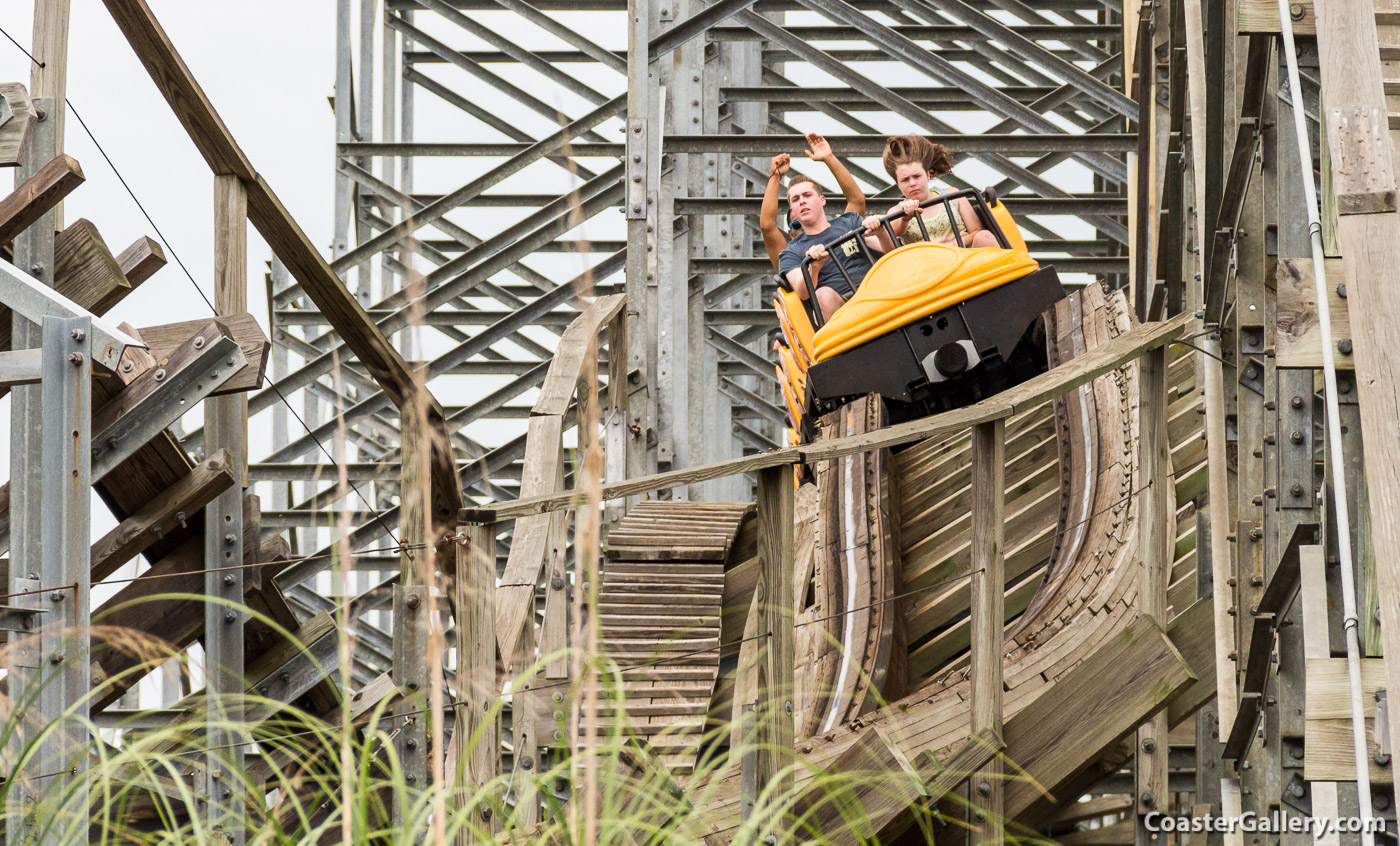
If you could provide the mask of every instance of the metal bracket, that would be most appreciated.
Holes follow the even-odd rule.
[[[1389,734],[1388,713],[1388,705],[1385,689],[1376,690],[1375,697],[1376,702],[1373,715],[1373,739],[1377,746],[1375,760],[1378,765],[1385,766],[1389,764],[1391,757],[1391,746]]]
[[[36,324],[42,324],[44,317],[52,316],[65,318],[88,317],[91,321],[93,363],[114,371],[122,354],[127,347],[149,348],[145,345],[81,307],[7,261],[0,260],[0,302],[7,306],[16,314]]]
[[[1309,369],[1280,368],[1277,373],[1277,455],[1278,481],[1276,494],[1278,507],[1282,509],[1312,509],[1315,504],[1313,439],[1314,441],[1313,371]]]
[[[648,125],[646,119],[634,119],[629,121],[626,141],[625,180],[625,215],[627,220],[644,220],[647,216],[647,181],[646,183],[648,148]]]
[[[245,366],[246,360],[236,341],[221,334],[184,367],[163,377],[158,370],[155,375],[163,383],[92,437],[92,482],[97,482],[146,443],[178,419],[198,402],[202,401]]]
[[[0,630],[13,632],[28,633],[34,630],[36,622],[36,615],[46,613],[44,609],[0,605]]]
[[[1310,786],[1300,773],[1294,772],[1282,791],[1281,802],[1308,817],[1312,817],[1312,810]]]
[[[1260,396],[1264,397],[1264,380],[1265,368],[1263,362],[1252,356],[1246,356],[1244,362],[1244,366],[1240,367],[1238,381],[1240,385],[1251,390]]]

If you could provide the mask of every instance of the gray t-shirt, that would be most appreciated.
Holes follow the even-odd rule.
[[[779,257],[779,272],[783,275],[800,266],[809,248],[818,243],[828,245],[852,231],[862,228],[862,218],[856,212],[848,212],[829,220],[829,228],[814,236],[804,232],[794,236]],[[872,265],[855,239],[842,245],[839,258],[854,285],[858,286]],[[849,298],[854,292],[836,265],[838,259],[833,255],[823,265],[816,281],[816,287],[830,287],[845,298]]]

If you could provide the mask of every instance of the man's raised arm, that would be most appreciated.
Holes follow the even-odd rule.
[[[866,199],[864,193],[848,170],[832,151],[830,144],[819,133],[808,133],[806,137],[809,148],[806,152],[810,159],[822,162],[827,165],[847,201],[846,212],[853,212],[863,215],[866,207]]]

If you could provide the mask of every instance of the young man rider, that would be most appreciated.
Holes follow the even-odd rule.
[[[864,209],[864,196],[824,140],[815,134],[808,134],[809,156],[828,165],[845,191],[848,202],[847,211],[838,217],[828,219],[825,212],[826,200],[819,187],[807,176],[799,176],[791,180],[788,187],[789,210],[792,217],[802,228],[782,251],[778,261],[778,269],[799,296],[806,299],[814,295],[824,319],[829,319],[854,292],[852,285],[858,285],[871,265],[854,238],[842,246],[841,263],[851,278],[851,284],[829,258],[827,245],[852,231],[862,228],[861,215]],[[809,292],[800,267],[804,257],[814,258],[809,271],[815,283],[815,292]]]
[[[760,209],[759,222],[767,253],[775,269],[779,266],[779,256],[788,244],[789,236],[798,234],[802,227],[794,221],[785,220],[783,226],[779,227],[779,199],[782,177],[789,171],[791,163],[789,154],[783,152],[773,157],[770,163],[770,173]],[[827,165],[847,202],[845,211],[864,214],[866,205],[865,196],[847,169],[832,153],[829,143],[817,133],[809,133],[806,137],[809,147],[807,154],[813,161],[821,161]]]

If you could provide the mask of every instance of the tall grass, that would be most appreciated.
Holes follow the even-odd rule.
[[[493,842],[579,844],[701,843],[716,821],[716,803],[733,807],[737,770],[755,749],[748,719],[735,748],[728,719],[710,720],[693,775],[675,779],[618,720],[596,721],[596,703],[626,712],[619,667],[596,657],[578,680],[559,684],[533,678],[553,655],[546,657],[510,682],[516,690],[527,680],[565,693],[584,722],[577,730],[560,720],[566,739],[591,732],[597,739],[585,751],[569,754],[570,743],[558,743],[547,765],[509,771],[482,786],[455,782],[451,771],[427,784],[412,782],[395,754],[394,736],[406,719],[434,719],[427,693],[397,690],[352,719],[358,704],[350,691],[330,712],[320,714],[252,692],[222,700],[212,712],[229,717],[221,726],[250,740],[234,754],[235,785],[206,785],[202,776],[208,752],[203,740],[210,705],[199,692],[182,703],[182,712],[157,728],[98,730],[80,703],[57,720],[35,721],[34,701],[48,678],[40,674],[25,690],[13,691],[0,730],[0,741],[8,751],[0,791],[4,827],[25,826],[33,837],[61,843],[219,844],[224,835],[209,824],[209,803],[246,802],[248,844]],[[842,772],[829,770],[795,750],[780,750],[796,777],[786,793],[755,784],[749,814],[732,836],[735,843],[881,843],[868,824],[867,807],[885,796],[918,797],[928,776],[897,768]],[[935,805],[914,801],[904,842],[963,842],[962,828],[971,818],[963,792],[956,791]],[[76,731],[88,741],[67,772],[36,773],[33,758],[39,740],[57,731]],[[172,657],[185,662],[189,656],[136,637],[125,640],[104,631],[107,641],[143,655],[134,677],[160,671]],[[515,796],[543,797],[543,823],[526,827],[515,824]],[[442,712],[450,716],[428,734],[436,740],[451,734],[455,701],[448,699]],[[91,692],[93,702],[121,679],[106,679]],[[498,700],[492,716],[505,718],[509,695]],[[496,735],[480,732],[465,743],[471,748]],[[1023,840],[1037,839],[1033,832],[1007,831]],[[336,679],[336,668],[322,668],[325,678]]]

